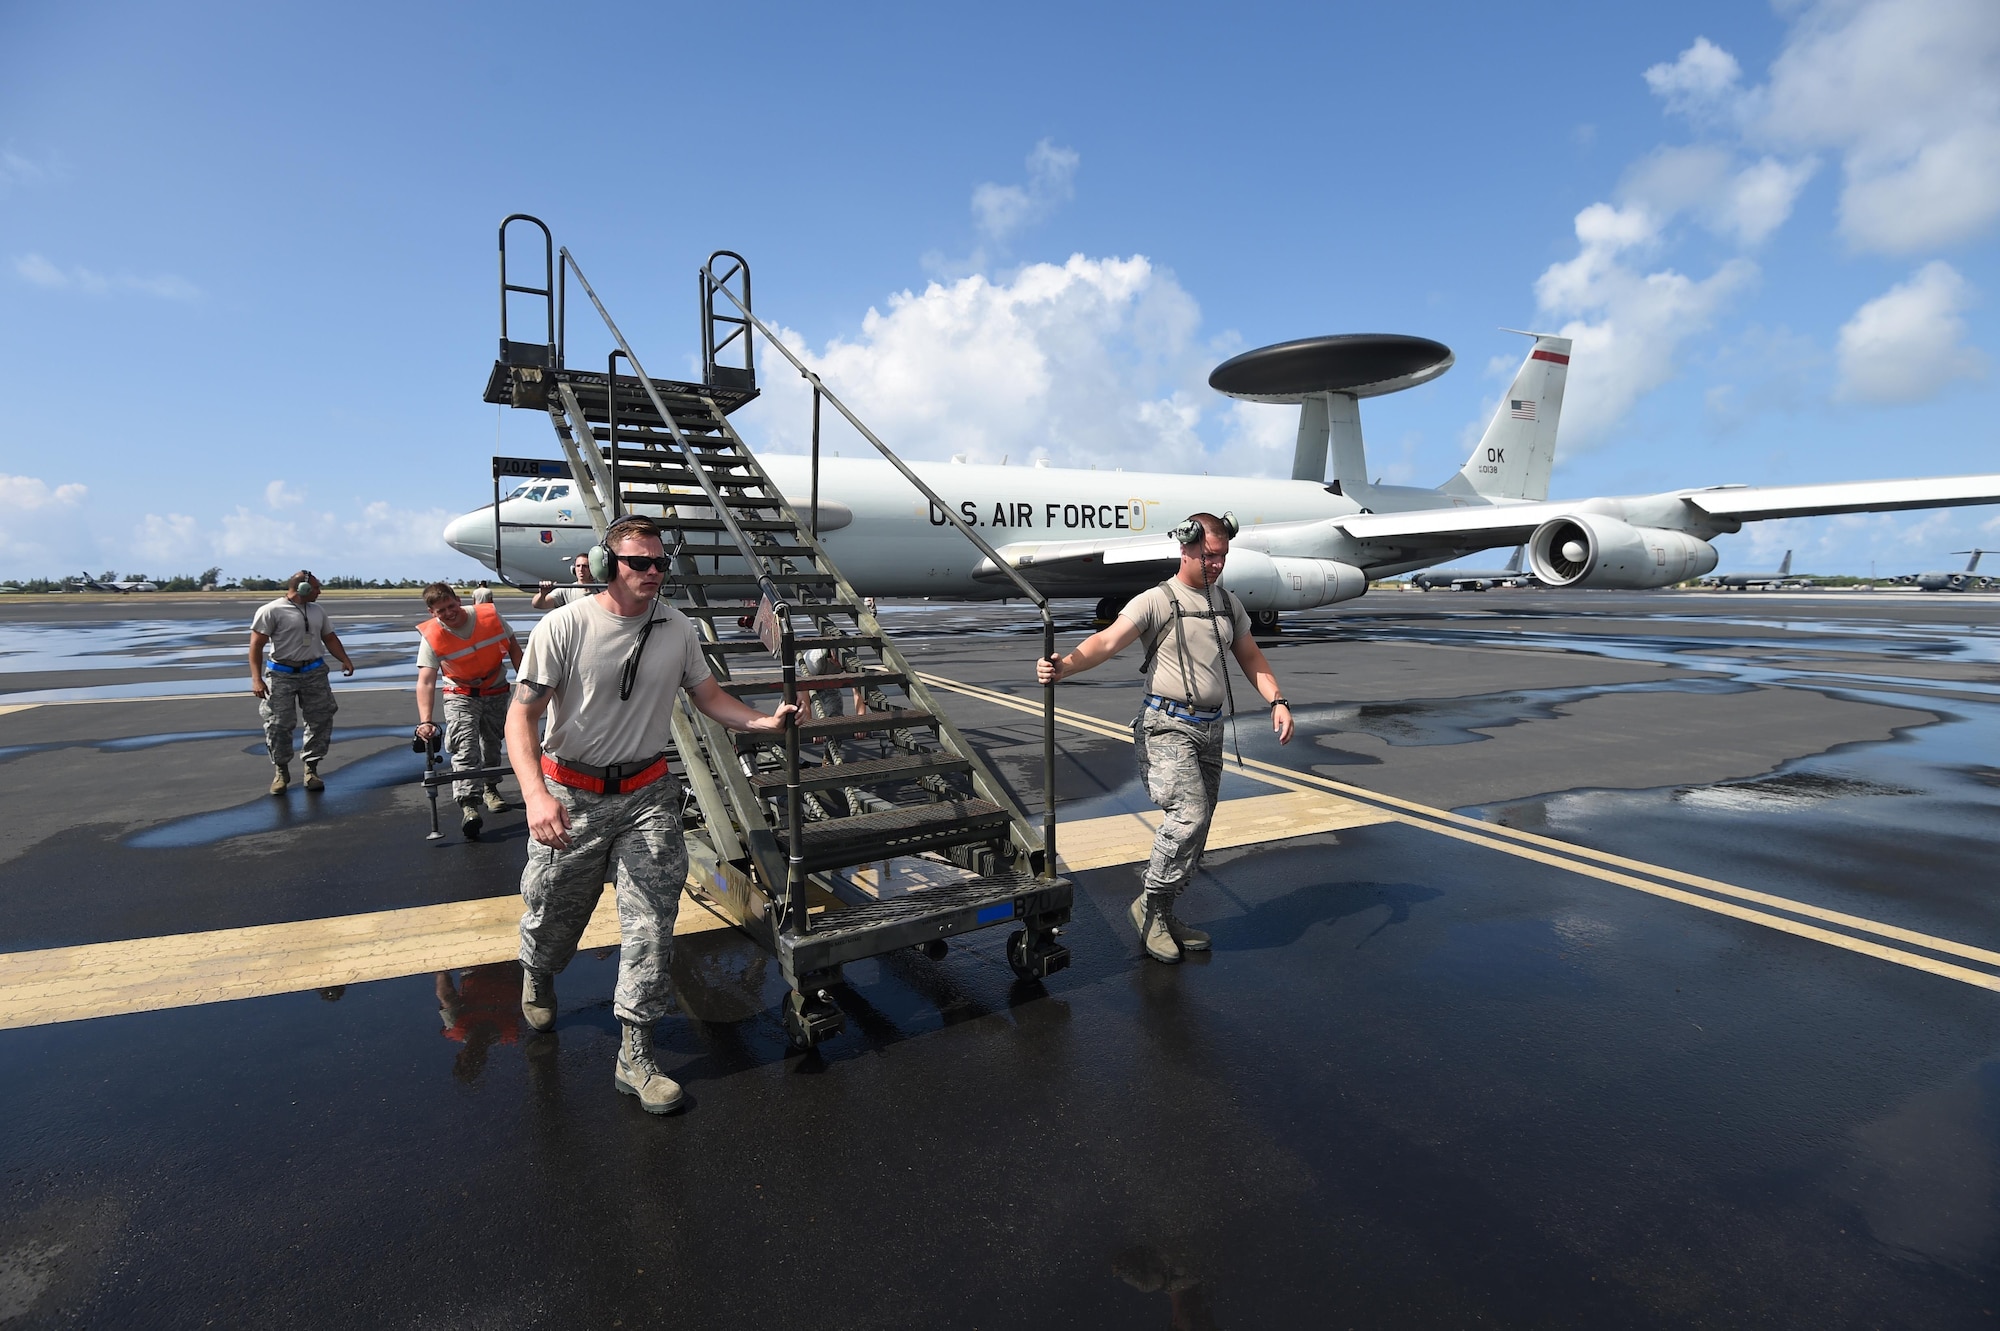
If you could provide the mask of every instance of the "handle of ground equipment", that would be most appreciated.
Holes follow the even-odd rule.
[[[1044,728],[1043,743],[1044,808],[1043,815],[1043,856],[1042,877],[1052,880],[1056,875],[1055,794],[1055,684],[1053,680],[1044,686],[1043,711]],[[1052,660],[1060,659],[1056,648],[1053,618],[1045,600],[1040,607],[1044,621],[1044,654]]]

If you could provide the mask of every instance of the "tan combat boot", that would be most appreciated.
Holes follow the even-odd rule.
[[[1170,905],[1166,913],[1166,920],[1169,931],[1183,951],[1206,951],[1211,949],[1211,935],[1179,918]]]
[[[468,799],[461,802],[461,833],[468,840],[478,840],[483,826],[483,822],[478,803],[474,800]]]
[[[505,811],[509,806],[496,789],[490,787],[484,792],[483,801],[487,810],[495,812]]]
[[[274,775],[269,787],[269,793],[275,796],[282,796],[286,791],[290,783],[288,767],[283,764],[274,764]]]
[[[615,1086],[620,1093],[633,1095],[639,1098],[642,1109],[651,1114],[665,1114],[676,1108],[683,1098],[682,1088],[658,1068],[652,1053],[650,1027],[622,1021],[623,1038],[615,1072]]]
[[[522,1011],[530,1026],[537,1031],[549,1031],[555,1023],[557,1012],[557,1002],[552,974],[523,966],[524,978],[522,996]]]
[[[309,762],[305,764],[303,784],[305,790],[312,792],[319,792],[324,790],[324,784],[318,773],[316,763]]]
[[[1181,961],[1181,950],[1168,924],[1170,909],[1166,895],[1147,891],[1136,897],[1128,912],[1146,953],[1157,961],[1171,964]]]

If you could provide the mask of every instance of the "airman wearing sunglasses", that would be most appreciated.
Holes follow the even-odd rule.
[[[531,633],[506,721],[507,752],[523,791],[531,839],[521,889],[526,906],[520,929],[524,1016],[537,1031],[551,1028],[557,1016],[553,977],[570,962],[605,883],[615,877],[622,947],[613,1007],[623,1029],[614,1085],[654,1114],[677,1107],[683,1092],[654,1062],[650,1028],[671,1006],[668,960],[688,861],[682,836],[680,782],[668,778],[667,754],[675,692],[685,688],[693,705],[731,730],[779,730],[798,710],[786,703],[769,716],[725,693],[707,669],[692,622],[657,598],[668,563],[653,519],[633,515],[610,525],[603,542],[613,562],[604,591],[552,610]]]

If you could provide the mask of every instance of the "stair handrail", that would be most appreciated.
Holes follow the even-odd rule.
[[[792,639],[790,604],[778,594],[771,559],[754,545],[739,524],[722,494],[622,333],[566,247],[560,251],[565,273],[575,270],[580,285],[619,346],[608,358],[606,384],[608,435],[614,478],[617,472],[619,442],[616,431],[616,357],[622,353],[657,414],[667,426],[688,469],[698,483],[720,521],[755,574],[759,590],[781,628],[781,665],[785,678],[785,702],[796,702],[796,653]],[[784,907],[785,915],[803,933],[810,923],[802,863],[797,732],[795,724],[786,728],[787,822],[790,842]]]
[[[942,512],[951,525],[989,559],[1038,609],[1044,624],[1044,657],[1055,657],[1055,628],[1047,597],[1034,587],[892,450],[748,307],[704,265],[701,273],[705,290],[719,291],[737,307],[745,321],[763,335],[769,345],[777,349],[813,387],[816,397],[823,396],[872,446],[932,503],[932,512]],[[1043,714],[1044,740],[1043,877],[1055,877],[1054,754],[1055,692],[1053,683],[1044,686]],[[818,455],[815,449],[812,481],[816,515],[818,488]]]
[[[687,439],[627,341],[566,246],[559,253],[567,271],[576,271],[579,284],[601,317],[637,377],[639,385],[670,432],[684,460],[722,524],[755,572],[760,592],[771,601],[775,615],[789,615],[789,605],[777,593],[773,578],[775,571],[768,556],[761,553],[738,524],[725,499]],[[607,397],[617,392],[616,376],[608,376]],[[615,465],[618,442],[614,433],[609,440]]]

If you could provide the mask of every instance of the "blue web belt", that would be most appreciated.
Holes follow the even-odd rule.
[[[269,669],[288,674],[301,674],[325,668],[324,658],[317,658],[310,662],[296,665],[286,664],[272,659],[268,664]]]
[[[1160,711],[1173,718],[1194,723],[1208,723],[1220,719],[1223,710],[1220,706],[1212,709],[1198,709],[1156,694],[1147,694],[1144,701],[1146,708]]]

